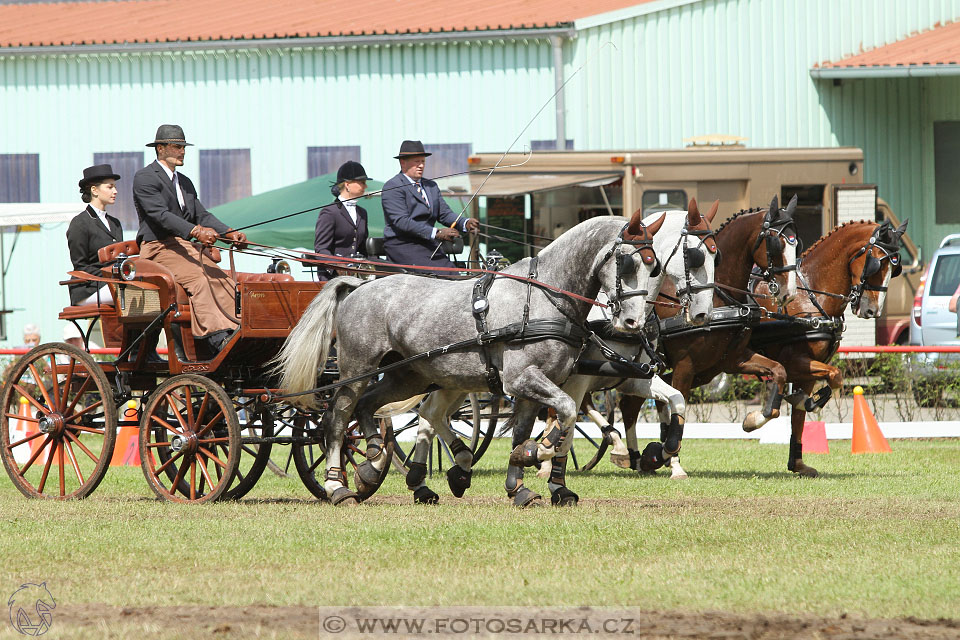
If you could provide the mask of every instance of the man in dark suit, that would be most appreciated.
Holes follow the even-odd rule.
[[[182,128],[177,125],[160,125],[154,141],[145,146],[156,148],[157,160],[137,172],[134,177],[133,195],[140,222],[137,239],[141,247],[141,257],[157,262],[168,268],[190,297],[192,334],[197,338],[204,339],[214,353],[220,350],[240,324],[235,312],[235,282],[205,254],[200,254],[203,248],[212,246],[221,235],[242,249],[246,246],[245,234],[233,231],[205,209],[191,180],[176,170],[184,161],[186,142]]]
[[[463,232],[476,231],[480,225],[476,219],[461,217],[454,213],[442,198],[436,182],[423,178],[426,158],[432,154],[426,152],[421,141],[406,141],[402,142],[399,154],[394,157],[400,161],[400,173],[385,183],[381,198],[385,218],[384,249],[389,259],[396,263],[423,266],[454,267],[453,263],[438,249],[439,241],[456,239]],[[438,221],[446,226],[439,229],[434,226]]]
[[[354,161],[347,161],[338,170],[335,184],[332,190],[337,197],[334,202],[320,210],[315,229],[315,250],[316,254],[343,256],[347,257],[357,254],[366,255],[366,241],[368,236],[367,219],[367,212],[357,204],[359,198],[363,196],[368,178],[362,165]],[[320,266],[317,271],[319,280],[329,280],[337,275],[334,269]]]

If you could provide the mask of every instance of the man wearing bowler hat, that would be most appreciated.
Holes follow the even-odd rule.
[[[209,258],[209,254],[201,254],[202,250],[213,245],[221,235],[241,249],[245,247],[246,235],[232,230],[205,209],[191,180],[176,170],[184,164],[185,147],[189,146],[181,126],[165,124],[158,128],[154,141],[145,146],[155,148],[157,159],[135,173],[133,187],[134,200],[141,224],[137,236],[142,257],[161,264],[171,271],[175,279],[186,291],[190,298],[192,334],[207,344],[208,350],[215,354],[222,348],[239,325],[235,310],[235,282]]]
[[[396,263],[423,266],[452,267],[456,266],[438,249],[439,241],[454,240],[463,232],[476,231],[480,225],[476,219],[461,217],[452,211],[440,195],[440,190],[436,182],[423,178],[426,158],[432,154],[426,152],[421,141],[405,140],[401,145],[399,153],[395,158],[400,162],[400,173],[385,183],[381,197],[385,220],[384,239],[384,249],[389,259]],[[438,221],[445,226],[439,229],[434,226]]]

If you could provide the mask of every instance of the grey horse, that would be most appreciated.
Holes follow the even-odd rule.
[[[429,391],[442,390],[452,402],[466,392],[490,390],[492,366],[499,374],[503,392],[554,408],[563,429],[572,428],[578,407],[558,386],[571,374],[583,343],[576,335],[601,287],[614,304],[613,323],[618,331],[634,334],[642,331],[648,297],[657,295],[663,274],[652,247],[663,219],[644,227],[639,212],[626,225],[622,218],[597,217],[575,226],[542,250],[537,258],[522,260],[499,274],[486,292],[489,308],[484,320],[491,331],[521,324],[552,322],[554,329],[487,344],[447,350],[387,372],[368,387],[368,377],[340,386],[323,421],[326,457],[325,492],[333,504],[356,504],[361,496],[347,489],[340,456],[346,425],[354,414],[367,441],[367,459],[358,469],[354,479],[362,496],[389,463],[373,417],[379,407]],[[338,364],[342,381],[364,375],[379,367],[447,345],[478,338],[478,326],[474,313],[476,280],[441,280],[401,274],[371,281],[345,276],[329,281],[292,330],[274,363],[287,393],[303,393],[316,387],[317,376],[336,334]],[[291,400],[302,406],[314,406],[315,396],[306,393]],[[459,482],[469,487],[469,471],[465,471]],[[521,280],[532,276],[546,287]],[[458,460],[470,457],[457,449]]]

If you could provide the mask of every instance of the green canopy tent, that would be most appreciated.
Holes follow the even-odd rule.
[[[315,227],[319,209],[333,201],[330,189],[337,175],[330,173],[306,181],[214,207],[210,211],[227,225],[244,231],[250,241],[271,246],[312,249],[314,245]],[[357,203],[368,212],[368,232],[371,237],[383,236],[384,220],[380,194],[362,197]],[[464,207],[459,198],[444,196],[453,211],[458,212]],[[307,209],[311,210],[300,214],[245,229],[245,227]],[[384,182],[371,180],[367,184],[369,192],[379,192]]]

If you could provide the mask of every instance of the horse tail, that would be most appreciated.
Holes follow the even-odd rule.
[[[280,385],[284,393],[300,393],[315,388],[319,371],[325,366],[335,332],[336,313],[342,300],[365,281],[355,277],[337,277],[327,283],[306,309],[303,315],[290,333],[276,357],[271,362],[273,372],[281,376]],[[313,405],[311,396],[302,396],[291,399],[294,404]]]

